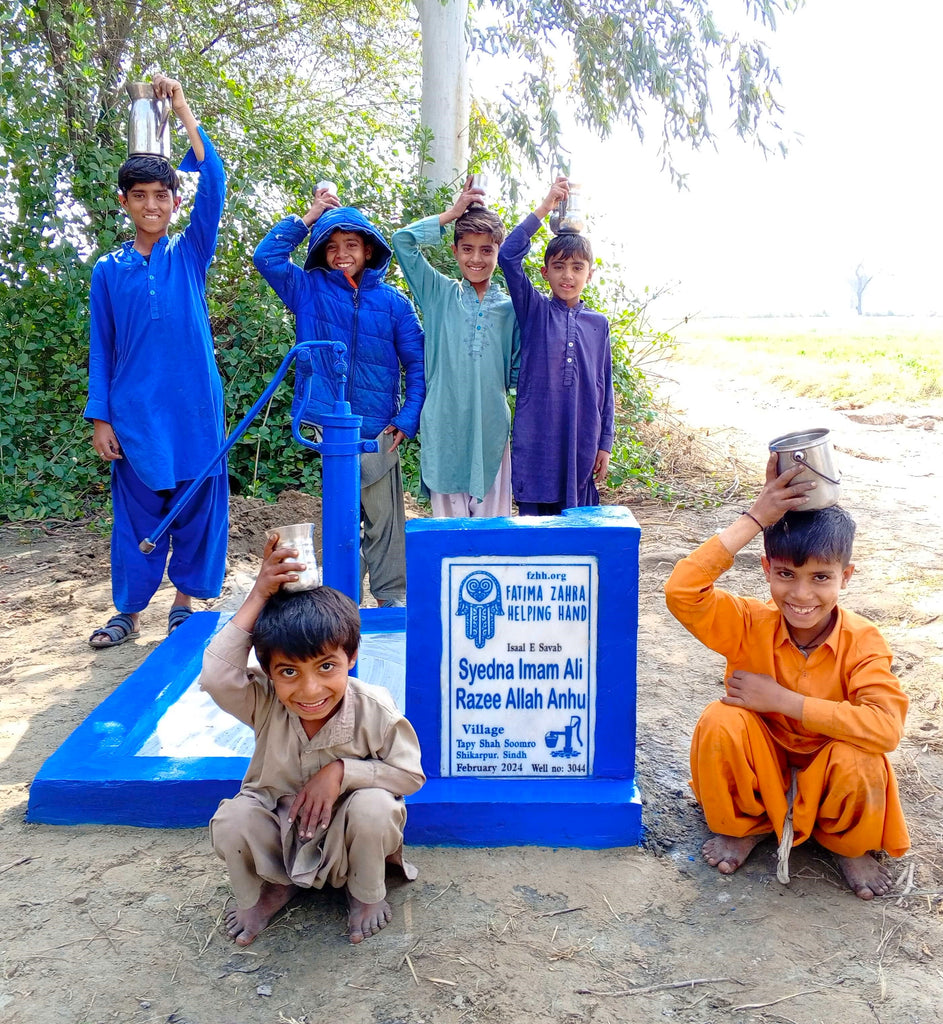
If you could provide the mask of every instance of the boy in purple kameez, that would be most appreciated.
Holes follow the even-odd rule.
[[[588,240],[579,234],[560,234],[548,243],[541,272],[551,289],[552,299],[541,295],[526,277],[522,265],[541,220],[568,194],[567,179],[559,177],[542,203],[512,231],[499,251],[498,262],[503,271],[521,331],[521,361],[512,442],[512,487],[520,515],[557,515],[565,508],[600,504],[596,484],[606,478],[614,434],[614,403],[608,321],[605,316],[587,308],[580,297],[592,274],[592,252]]]

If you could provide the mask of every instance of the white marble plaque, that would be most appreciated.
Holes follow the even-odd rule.
[[[529,558],[497,557],[443,559],[442,579],[443,636],[441,772],[446,777],[522,778],[584,777],[592,774],[595,721],[597,566],[595,557],[536,556]]]

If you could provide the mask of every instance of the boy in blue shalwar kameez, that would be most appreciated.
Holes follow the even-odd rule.
[[[174,112],[186,128],[191,146],[180,170],[201,172],[188,228],[169,239],[168,226],[180,203],[177,174],[163,157],[133,156],[118,170],[119,201],[136,226],[135,239],[100,259],[91,274],[89,395],[84,417],[94,423],[93,447],[110,464],[114,521],[111,545],[113,599],[118,613],[88,639],[94,648],[116,646],[138,635],[139,616],[161,583],[172,541],[168,575],[178,590],[167,622],[170,633],[191,614],[192,599],[218,597],[224,573],[228,533],[228,480],[224,460],[148,556],[138,551],[139,540],[148,536],[224,442],[222,387],[216,365],[205,295],[205,277],[216,248],[218,227],[225,199],[225,171],[217,153],[190,110],[179,82],[159,74],[154,77],[154,96],[171,98]]]

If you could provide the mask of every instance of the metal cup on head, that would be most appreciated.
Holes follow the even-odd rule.
[[[489,185],[489,175],[484,172],[478,172],[469,175],[467,188],[482,190],[485,194],[469,203],[469,207],[487,205],[487,193]]]
[[[585,217],[582,198],[582,185],[574,180],[568,179],[568,197],[559,202],[550,213],[549,224],[550,230],[554,235],[567,234],[579,234],[585,230]]]
[[[297,523],[267,530],[265,535],[270,539],[277,534],[279,546],[292,548],[298,551],[297,561],[306,564],[306,569],[300,573],[297,581],[282,583],[282,590],[294,593],[313,589],[321,585],[320,577],[315,550],[315,525],[311,523]]]
[[[770,441],[768,446],[771,453],[777,454],[777,472],[781,474],[794,466],[802,466],[803,470],[793,479],[792,483],[815,482],[816,488],[808,494],[808,501],[797,510],[802,511],[811,511],[829,507],[838,503],[840,496],[841,474],[838,470],[828,428],[816,428],[782,435]]]

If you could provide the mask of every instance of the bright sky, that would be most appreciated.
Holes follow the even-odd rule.
[[[943,313],[943,148],[938,137],[941,101],[939,47],[943,32],[943,5],[927,0],[807,0],[807,8],[781,19],[769,49],[782,74],[781,99],[789,132],[803,136],[789,142],[789,156],[766,158],[749,143],[741,143],[733,133],[719,141],[719,150],[694,154],[678,149],[676,160],[688,174],[689,191],[679,193],[659,167],[655,141],[643,148],[628,131],[604,143],[573,137],[573,178],[582,177],[597,253],[605,260],[617,257],[633,290],[674,283],[671,297],[658,301],[659,314],[849,314],[853,295],[850,283],[859,262],[873,278],[864,295],[864,312],[910,314]],[[714,125],[731,120],[717,107]],[[729,9],[734,0],[718,0],[714,10]]]

